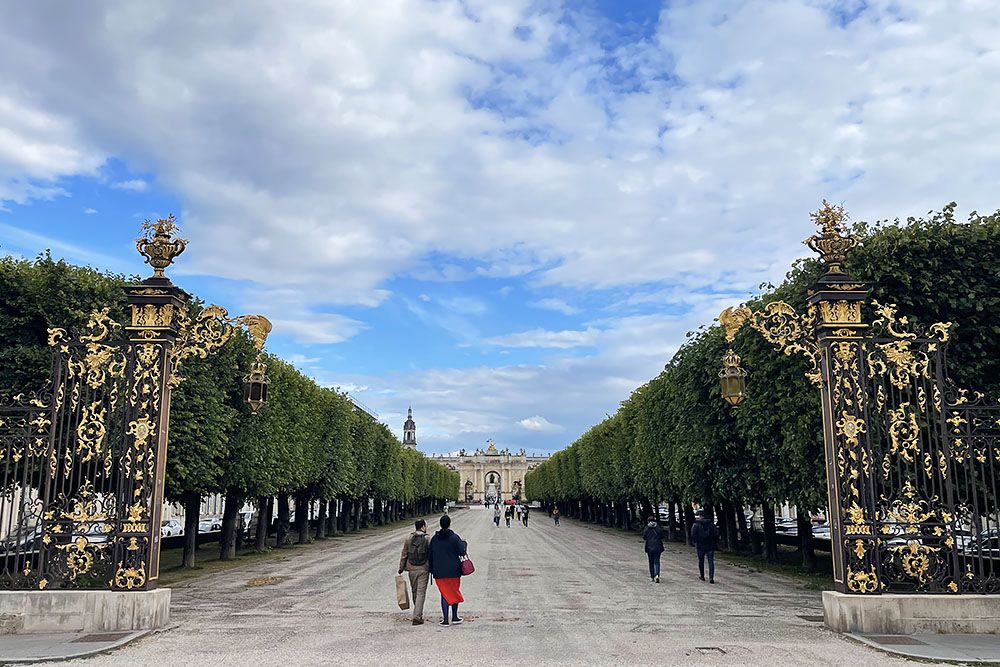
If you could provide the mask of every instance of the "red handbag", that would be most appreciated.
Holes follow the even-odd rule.
[[[460,559],[461,575],[466,576],[470,575],[475,572],[475,567],[472,561],[466,556],[462,556]]]

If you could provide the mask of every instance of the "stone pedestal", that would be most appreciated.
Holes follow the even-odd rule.
[[[843,633],[882,634],[947,633],[1000,634],[1000,595],[967,595],[891,594],[867,596],[845,594],[833,591],[823,591],[823,600],[825,625],[832,630]]]
[[[0,617],[3,621],[3,630],[8,633],[59,632],[104,632],[149,630],[163,627],[169,621],[170,589],[161,588],[156,590],[123,592],[100,590],[4,591],[0,591]]]

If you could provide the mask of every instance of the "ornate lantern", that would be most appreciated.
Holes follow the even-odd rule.
[[[736,406],[742,402],[745,397],[745,378],[747,371],[740,367],[740,357],[730,348],[723,358],[723,367],[719,374],[721,385],[722,396],[731,406]]]
[[[245,378],[245,396],[246,402],[250,407],[251,411],[255,413],[267,403],[268,394],[269,380],[266,375],[266,365],[259,356],[252,366],[250,372]]]

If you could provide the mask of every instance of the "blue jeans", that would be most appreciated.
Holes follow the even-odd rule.
[[[705,561],[707,556],[709,570],[709,579],[714,581],[714,551],[700,552],[699,550],[698,555],[700,578],[705,579]]]
[[[650,579],[660,576],[660,561],[662,552],[647,552],[649,567]]]

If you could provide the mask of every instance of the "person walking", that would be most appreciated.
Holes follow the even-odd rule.
[[[444,626],[461,624],[463,620],[458,614],[458,605],[465,601],[460,591],[461,571],[461,558],[467,554],[467,543],[450,529],[451,519],[447,514],[440,518],[440,528],[431,539],[428,552],[428,567],[441,594],[441,606],[443,619],[440,625]],[[451,619],[449,622],[449,607],[451,611]]]
[[[408,536],[404,542],[399,564],[398,574],[408,573],[413,599],[412,625],[423,625],[423,609],[430,572],[429,563],[429,545],[430,539],[427,535],[425,519],[417,519],[415,523],[415,530]]]
[[[506,526],[508,528],[510,527],[513,511],[513,506],[508,505],[504,513]]]
[[[699,509],[695,514],[696,520],[691,529],[691,539],[696,548],[698,559],[700,580],[705,582],[705,561],[708,560],[709,576],[709,583],[714,585],[714,552],[716,548],[718,539],[718,530],[714,523],[708,518],[703,510]]]
[[[554,521],[554,526],[560,526],[560,511],[557,505],[552,511],[552,517]]]
[[[660,563],[662,552],[664,551],[663,540],[663,532],[657,520],[653,517],[649,517],[645,528],[642,535],[645,545],[645,549],[648,559],[649,570],[651,581],[658,584],[660,580]]]
[[[527,505],[524,505],[522,509],[522,520],[524,527],[527,527],[528,525],[529,509]]]
[[[497,503],[494,508],[494,522],[497,528],[499,527],[501,516],[501,511],[499,503]]]

